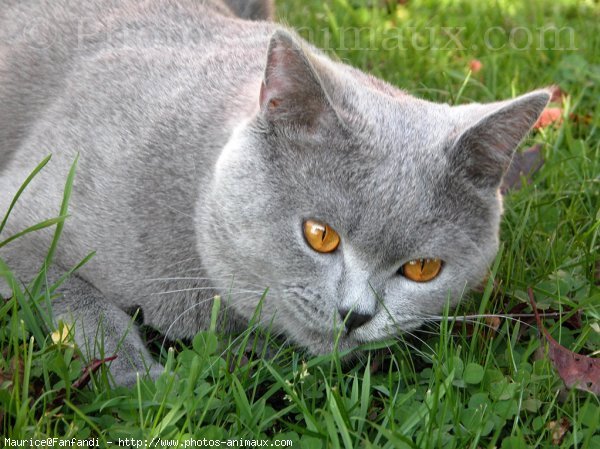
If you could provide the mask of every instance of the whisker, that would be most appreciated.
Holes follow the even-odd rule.
[[[418,333],[426,334],[428,335],[439,336],[439,331],[427,330],[422,328],[418,328]],[[424,324],[426,324],[425,322]]]
[[[493,330],[497,330],[494,326],[488,323],[483,322],[475,320],[471,320],[467,319],[468,320],[461,320],[462,322],[467,323],[474,325],[479,325],[487,328]]]
[[[214,299],[214,296],[210,296],[212,297],[205,298],[201,300],[189,307],[184,310],[176,316],[167,329],[164,335],[160,350],[163,351],[167,340],[172,329],[175,324],[184,316],[188,313],[195,308],[205,304],[207,302]],[[234,303],[243,301],[254,297],[254,295],[250,295],[240,298],[236,298],[234,301],[226,302],[225,305],[226,308],[230,307]]]
[[[259,323],[253,323],[252,326],[251,326],[246,329],[232,340],[229,343],[223,350],[220,355],[220,357],[223,357],[227,352],[228,351],[234,348],[237,341],[242,339],[246,337],[246,335],[251,333],[259,329],[260,329],[260,327]]]
[[[169,209],[174,212],[186,217],[193,219],[195,218],[191,215],[185,213],[163,202],[161,205]]]
[[[150,295],[161,295],[177,293],[186,292],[196,291],[211,290],[215,290],[219,287],[214,287],[194,287],[182,289],[171,290],[160,292],[150,293]],[[233,292],[238,293],[244,293],[263,294],[265,290],[252,290],[236,288],[226,287],[222,289],[227,291],[229,293]]]
[[[235,280],[234,276],[228,277],[217,278],[201,277],[193,277],[182,276],[178,277],[163,277],[142,279],[142,281],[152,282],[171,281],[229,281],[234,282]],[[241,281],[244,284],[250,286],[254,286],[259,288],[266,289],[268,286]]]
[[[170,268],[188,262],[195,260],[199,262],[201,261],[200,256],[196,255],[191,257],[183,259],[179,259],[175,261],[163,266],[162,268]]]
[[[222,277],[218,278],[200,277],[193,277],[179,276],[177,277],[164,277],[150,278],[142,279],[142,281],[146,281],[150,282],[155,281],[162,281],[183,280],[206,280],[210,281],[219,280],[234,280],[233,276]]]
[[[401,343],[410,349],[414,350],[416,353],[429,358],[430,356],[420,349],[420,348],[406,340],[403,335],[399,335],[394,337],[397,342]],[[417,339],[418,340],[431,350],[432,354],[437,355],[437,353],[423,340],[417,337],[410,332],[405,332],[405,334]]]
[[[535,316],[532,314],[516,314],[512,315],[496,314],[481,314],[479,315],[453,316],[454,317],[432,316],[428,317],[427,319],[434,322],[442,321],[447,318],[450,321],[466,322],[483,325],[491,328],[495,328],[487,323],[483,323],[477,320],[484,318],[501,318],[517,322],[531,328],[535,328],[537,327],[518,318],[530,318]],[[546,314],[547,317],[560,317],[560,314],[549,313],[551,314]]]
[[[235,343],[239,340],[243,338],[247,335],[261,329],[263,327],[258,323],[253,323],[251,327],[249,327],[231,341],[223,350],[220,355],[222,358],[226,353],[228,351],[235,347]],[[287,344],[291,340],[287,336],[284,341],[273,356],[268,358],[276,359],[283,350]],[[268,331],[268,335],[277,338],[283,335],[283,332],[270,327],[265,331]],[[265,340],[264,345],[268,344]],[[210,367],[214,366],[214,361],[213,363]]]
[[[448,319],[460,320],[464,318],[472,319],[483,318],[494,318],[494,317],[511,319],[512,318],[534,318],[536,314],[528,313],[520,313],[518,314],[482,314],[449,316]],[[565,315],[558,312],[552,312],[550,313],[540,313],[540,317],[551,318],[559,318]],[[430,315],[426,317],[428,318],[441,320],[447,318],[443,316]]]
[[[431,351],[431,353],[437,356],[437,352],[423,339],[416,335],[414,332],[410,331],[406,331],[405,333],[413,338],[414,338],[420,342],[427,348]],[[423,351],[413,346],[413,348],[421,354],[425,356],[427,356]]]
[[[237,341],[244,338],[248,335],[262,328],[259,323],[253,323],[251,327],[249,327],[240,334],[230,341],[228,345],[224,348],[219,357],[222,358],[229,350],[234,349]],[[208,367],[212,368],[216,362],[216,360]],[[277,336],[280,334],[270,334]],[[279,351],[275,354],[278,355]]]

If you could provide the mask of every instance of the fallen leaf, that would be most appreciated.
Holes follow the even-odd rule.
[[[469,68],[473,74],[480,72],[483,67],[483,65],[481,61],[477,59],[474,59],[469,62]]]
[[[80,388],[88,384],[91,378],[91,374],[99,370],[101,366],[111,361],[115,360],[118,357],[116,356],[107,357],[103,359],[94,359],[89,365],[85,367],[81,376],[74,382],[73,381],[72,387],[76,388]]]
[[[561,445],[565,434],[569,430],[571,425],[568,419],[564,417],[557,421],[550,421],[547,426],[547,428],[551,433],[552,437],[552,441],[554,445]]]
[[[562,122],[562,116],[563,112],[561,108],[557,107],[552,107],[544,109],[537,121],[533,126],[534,129],[538,129],[545,128],[553,124],[558,125]]]
[[[554,367],[565,384],[569,388],[574,388],[600,395],[600,359],[596,359],[575,353],[560,345],[543,326],[534,298],[533,291],[530,287],[528,293],[538,326],[548,343],[549,348],[548,355]]]
[[[542,144],[537,144],[519,153],[515,153],[508,169],[503,178],[500,190],[502,194],[506,194],[507,191],[512,190],[519,190],[522,186],[521,182],[523,176],[528,181],[530,181],[532,177],[541,167],[545,163],[541,152]]]
[[[101,366],[111,361],[115,360],[118,357],[116,356],[107,357],[103,359],[95,359],[90,362],[83,370],[83,372],[77,380],[72,383],[72,387],[79,389],[87,385],[91,379],[91,374],[99,370]],[[51,404],[51,409],[62,405],[64,400],[66,396],[66,390],[67,389],[63,388],[58,391],[54,399]]]

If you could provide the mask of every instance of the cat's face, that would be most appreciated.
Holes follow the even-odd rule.
[[[482,281],[497,251],[501,200],[496,190],[514,147],[525,134],[547,100],[546,93],[510,103],[453,108],[419,101],[353,71],[314,57],[308,69],[320,71],[316,83],[296,76],[292,81],[281,67],[269,77],[269,65],[283,61],[289,70],[306,70],[306,62],[294,67],[294,58],[306,58],[306,54],[285,40],[271,44],[266,80],[260,96],[261,110],[256,116],[238,127],[217,163],[203,219],[199,221],[199,245],[211,278],[235,277],[234,286],[249,289],[259,286],[269,289],[262,305],[261,322],[315,353],[330,352],[336,344],[341,350],[384,338],[419,326],[430,316],[440,314],[448,301],[454,305],[468,289]],[[231,293],[230,306],[247,320],[254,315],[260,297]],[[497,120],[509,121],[496,127]]]

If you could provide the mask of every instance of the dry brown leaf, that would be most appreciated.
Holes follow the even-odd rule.
[[[558,343],[543,326],[534,298],[533,291],[530,287],[528,290],[530,300],[536,319],[538,326],[548,343],[549,348],[548,355],[554,367],[565,384],[569,388],[574,388],[600,395],[600,359],[596,359],[575,353],[569,350]]]
[[[99,370],[101,366],[111,361],[115,360],[118,357],[116,356],[107,357],[103,359],[94,359],[84,368],[82,373],[78,379],[72,383],[72,387],[75,388],[80,389],[88,384],[91,379],[91,375]],[[62,405],[66,395],[66,390],[64,388],[58,391],[54,399],[51,404],[52,408]]]
[[[88,384],[91,378],[91,374],[97,372],[101,366],[111,361],[115,360],[118,357],[116,356],[107,357],[103,359],[94,359],[89,365],[84,368],[83,372],[79,378],[73,383],[71,387],[79,389]]]

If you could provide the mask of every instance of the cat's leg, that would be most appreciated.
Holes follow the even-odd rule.
[[[57,324],[60,320],[73,327],[75,341],[87,360],[100,359],[116,355],[116,359],[110,362],[109,369],[115,384],[129,386],[135,384],[138,375],[142,377],[147,374],[154,379],[160,375],[164,370],[162,366],[154,360],[147,350],[131,317],[126,313],[102,295],[102,293],[85,281],[76,276],[72,276],[56,290],[59,296],[53,303],[54,320]]]
[[[59,286],[55,293],[57,297],[52,300],[52,319],[55,326],[61,321],[71,329],[74,340],[88,363],[93,360],[116,356],[116,359],[108,363],[110,373],[115,384],[127,386],[135,384],[138,374],[142,377],[148,373],[153,380],[163,372],[163,367],[152,358],[142,340],[131,317],[105,297],[102,293],[87,282],[73,274]],[[8,265],[18,279],[28,282],[37,275],[38,258],[29,261],[25,251],[7,251],[7,247],[1,249],[0,256]],[[52,266],[47,272],[47,284],[52,285],[65,271]],[[5,298],[12,296],[12,288],[2,279],[0,283],[0,295]]]

